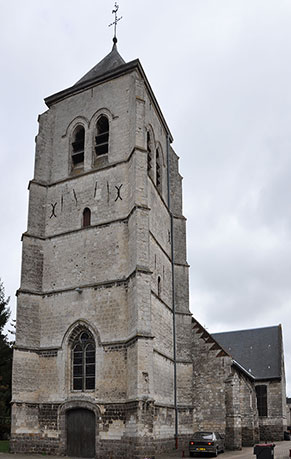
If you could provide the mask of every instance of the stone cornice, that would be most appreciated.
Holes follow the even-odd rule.
[[[80,285],[63,289],[57,289],[49,291],[45,291],[41,292],[28,289],[21,288],[17,290],[16,295],[23,294],[38,296],[44,297],[47,296],[51,296],[74,291],[78,293],[78,294],[82,294],[82,290],[89,289],[94,289],[94,290],[127,284],[130,279],[134,277],[138,274],[152,275],[152,271],[147,267],[141,266],[137,266],[127,277],[118,279],[114,279],[97,283]]]
[[[135,334],[123,340],[113,341],[101,341],[101,347],[108,347],[117,349],[121,347],[127,347],[131,345],[135,342],[140,339],[153,340],[154,336],[150,334],[140,332]],[[45,353],[56,353],[60,350],[62,350],[62,346],[52,347],[30,347],[18,345],[14,344],[14,349],[19,351],[35,353],[39,355],[45,355]]]
[[[69,181],[77,180],[81,177],[98,173],[100,171],[106,170],[116,166],[128,163],[131,159],[133,155],[136,151],[147,154],[147,151],[141,147],[135,145],[128,157],[123,160],[113,162],[109,164],[85,171],[77,175],[72,175],[62,179],[55,181],[51,183],[43,182],[33,179],[29,181],[28,188],[29,190],[31,185],[36,185],[41,187],[48,188],[61,184],[65,183]]]

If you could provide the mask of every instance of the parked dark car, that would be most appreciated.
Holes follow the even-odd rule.
[[[217,456],[219,452],[224,452],[225,445],[224,444],[224,437],[217,432],[195,432],[192,438],[189,443],[189,453],[190,457],[194,457],[195,455],[209,453],[214,454],[212,455]]]

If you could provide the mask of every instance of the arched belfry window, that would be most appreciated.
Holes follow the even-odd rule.
[[[152,168],[152,144],[150,131],[147,131],[147,168],[148,172],[150,172]]]
[[[89,330],[83,329],[74,338],[72,344],[72,389],[82,391],[91,390],[95,390],[95,369],[96,361],[95,357],[96,353],[96,348],[94,339],[92,335]]]
[[[104,115],[102,115],[98,120],[96,125],[97,129],[97,134],[95,138],[95,151],[97,156],[101,155],[106,154],[108,153],[109,137],[109,123],[108,118]]]
[[[161,154],[159,150],[160,149],[156,149],[156,185],[159,191],[161,192],[162,190],[162,171]]]
[[[84,156],[85,134],[85,130],[83,126],[77,126],[73,134],[72,149],[72,168],[82,167],[84,163]]]
[[[89,208],[85,208],[83,212],[83,222],[82,226],[85,227],[87,227],[91,225],[91,210]]]

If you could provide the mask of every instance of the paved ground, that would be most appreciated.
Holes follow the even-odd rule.
[[[253,452],[253,447],[243,448],[243,449],[239,451],[227,451],[217,457],[220,459],[257,459]],[[291,441],[283,441],[281,442],[275,442],[274,455],[274,459],[289,459],[289,451],[291,448]],[[173,451],[173,453],[166,454],[164,455],[160,455],[156,456],[156,459],[168,459],[179,458],[183,457],[188,458],[189,456],[188,451],[184,451],[184,457],[183,455],[183,451]],[[206,456],[200,456],[203,459],[203,457],[206,459]],[[212,456],[207,456],[209,459]]]
[[[253,447],[249,448],[244,448],[240,451],[227,451],[221,455],[219,455],[219,459],[256,459],[253,453]],[[274,459],[285,459],[289,458],[289,450],[291,450],[291,441],[285,441],[283,442],[276,442],[274,450]],[[0,453],[0,459],[44,459],[45,456],[42,455],[34,455],[14,454]],[[189,456],[188,451],[184,451],[184,456],[182,450],[176,450],[171,453],[156,456],[156,459],[168,459],[179,458],[183,457],[188,458]],[[64,459],[64,457],[56,456],[46,456],[49,459]]]

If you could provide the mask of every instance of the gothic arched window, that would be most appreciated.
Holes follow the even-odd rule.
[[[84,165],[84,155],[85,135],[85,131],[84,127],[79,125],[80,126],[77,126],[73,134],[72,151],[71,157],[72,159],[72,168],[76,168]]]
[[[109,123],[108,118],[104,115],[102,115],[98,120],[96,125],[97,129],[97,134],[95,138],[95,151],[97,156],[101,155],[106,154],[108,153],[109,137]]]
[[[96,348],[94,339],[91,333],[87,330],[82,330],[74,339],[72,346],[72,389],[82,391],[91,390],[95,390],[95,360]]]
[[[83,227],[87,227],[91,225],[91,210],[89,208],[85,208],[83,212]]]

